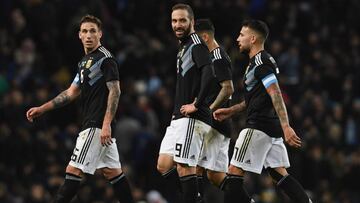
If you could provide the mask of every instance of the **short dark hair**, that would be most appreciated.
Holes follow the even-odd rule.
[[[179,3],[177,4],[172,7],[172,11],[179,10],[179,9],[182,10],[186,10],[188,13],[190,20],[193,20],[194,18],[194,13],[192,9],[188,4]]]
[[[242,26],[247,27],[248,27],[256,32],[260,34],[265,42],[269,34],[269,29],[266,23],[260,20],[250,19],[249,20],[245,20],[242,24]]]
[[[80,28],[82,24],[88,22],[95,23],[98,27],[100,31],[102,28],[102,23],[100,19],[92,15],[88,14],[84,16],[83,16],[80,21],[79,26]]]
[[[209,32],[213,34],[215,33],[215,28],[213,24],[210,19],[197,19],[195,23],[194,28],[196,32]]]

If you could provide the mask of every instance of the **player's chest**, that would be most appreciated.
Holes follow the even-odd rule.
[[[188,44],[181,47],[180,47],[179,51],[177,55],[177,64],[176,62],[177,70],[177,74],[180,76],[184,77],[185,75],[195,64],[192,58],[192,49],[194,45],[195,44]]]
[[[99,59],[95,57],[90,57],[82,59],[78,64],[78,67],[80,79],[80,83],[82,86],[85,85],[89,85],[91,86],[99,80],[102,76],[101,66],[102,62],[103,59]]]
[[[258,83],[258,81],[255,76],[255,68],[256,68],[254,64],[250,62],[246,69],[244,75],[243,84],[244,82],[244,87],[245,87],[247,91],[252,91],[250,90],[254,88],[253,87]]]

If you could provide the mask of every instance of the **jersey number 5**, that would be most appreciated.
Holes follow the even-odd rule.
[[[80,83],[83,83],[84,77],[84,73],[83,75],[84,70],[83,68],[80,72]]]
[[[80,150],[76,148],[75,148],[71,157],[71,160],[75,162],[78,156],[75,154]]]

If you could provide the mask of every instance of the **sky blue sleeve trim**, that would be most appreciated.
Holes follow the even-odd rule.
[[[276,76],[272,73],[266,76],[266,77],[262,79],[262,82],[265,88],[268,88],[271,84],[276,83],[278,82]]]
[[[77,85],[78,87],[80,85],[80,81],[79,74],[77,73],[72,83],[73,84]]]

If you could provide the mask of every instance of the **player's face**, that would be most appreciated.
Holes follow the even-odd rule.
[[[180,40],[187,36],[188,36],[192,29],[193,25],[193,20],[190,19],[187,11],[182,9],[177,9],[172,12],[172,17],[171,15],[172,21],[172,28],[176,37]]]
[[[102,36],[102,32],[95,23],[90,22],[86,22],[81,24],[79,33],[79,37],[81,40],[83,45],[86,50],[93,50],[99,46],[100,44],[100,40]]]
[[[242,27],[242,28],[239,35],[237,39],[239,49],[241,53],[249,53],[251,47],[251,43],[253,39],[253,34],[249,28],[247,27]]]

